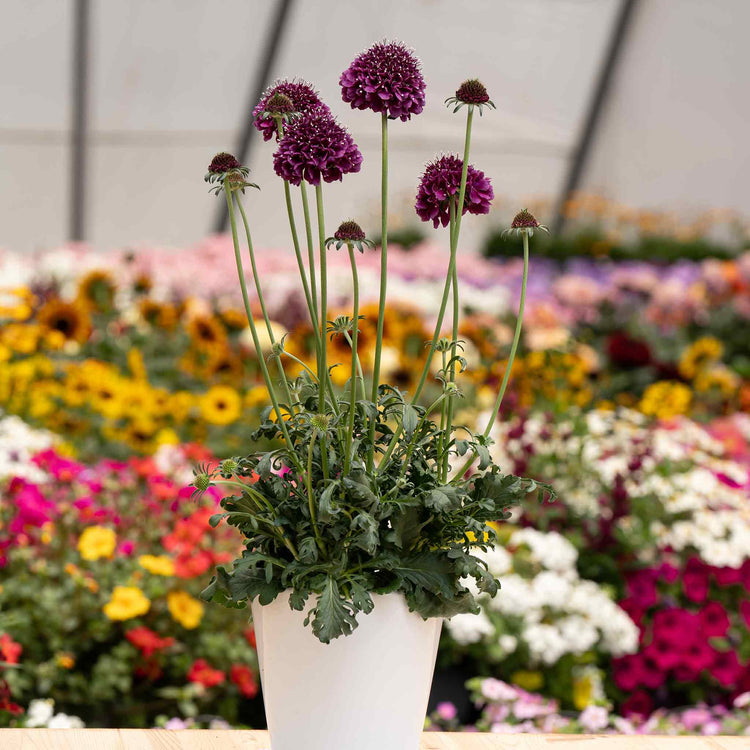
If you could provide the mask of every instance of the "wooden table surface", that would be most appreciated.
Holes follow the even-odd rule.
[[[210,730],[182,730],[178,731],[123,729],[48,730],[43,729],[0,729],[0,750],[271,750],[267,733],[258,731]],[[420,750],[750,750],[750,737],[686,737],[547,735],[524,735],[424,733]]]

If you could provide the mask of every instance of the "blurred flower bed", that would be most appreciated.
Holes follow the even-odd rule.
[[[566,230],[540,239],[535,245],[535,254],[560,260],[576,257],[605,258],[613,260],[642,260],[668,263],[685,260],[734,259],[750,248],[750,226],[746,217],[731,209],[717,208],[682,216],[667,210],[638,209],[617,203],[597,194],[576,193],[561,207]],[[481,251],[487,257],[515,256],[517,250],[499,229],[489,235]],[[535,216],[550,217],[555,208],[549,200],[537,199],[529,205]]]
[[[0,274],[3,280],[0,304],[0,408],[66,437],[80,456],[125,458],[133,454],[149,455],[161,445],[196,441],[220,456],[238,452],[266,403],[234,286],[226,283],[232,276],[232,256],[225,238],[215,238],[191,249],[172,251],[155,249],[106,255],[106,271],[101,255],[78,248],[66,248],[31,257],[0,253]],[[683,413],[704,419],[750,408],[750,343],[745,333],[750,314],[750,252],[732,261],[681,262],[662,269],[652,264],[579,261],[563,267],[542,259],[533,260],[522,355],[515,361],[508,408],[547,408],[561,414],[571,407],[625,405],[664,419]],[[457,267],[469,310],[461,331],[469,367],[464,383],[466,409],[482,408],[504,370],[520,285],[521,261],[494,262],[461,254]],[[430,325],[440,297],[437,291],[447,258],[441,249],[422,245],[410,252],[394,250],[390,258],[389,311],[385,327],[384,377],[407,390],[418,376]],[[289,371],[312,360],[312,345],[301,292],[293,285],[295,260],[286,253],[266,251],[258,258],[270,313],[281,336],[288,332]],[[367,357],[367,341],[374,341],[374,308],[378,271],[376,252],[362,258],[360,274],[364,296],[361,340]],[[350,283],[345,256],[333,253],[330,265],[331,316],[349,311]],[[347,359],[348,345],[342,337],[329,342],[331,362]],[[344,367],[334,369],[333,378],[346,379]]]
[[[207,521],[221,498],[209,493],[199,505],[189,500],[192,462],[207,458],[204,450],[195,446],[165,447],[152,458],[132,458],[126,462],[103,459],[86,465],[70,458],[52,436],[31,429],[15,417],[0,419],[0,649],[0,726],[36,698],[51,699],[66,712],[95,725],[151,726],[156,716],[167,713],[194,716],[206,710],[236,721],[242,703],[257,696],[258,682],[254,637],[244,618],[222,608],[206,607],[197,597],[213,564],[234,558],[238,541],[227,528],[211,529]],[[54,718],[50,705],[39,701],[26,718],[30,726],[66,726],[67,719]]]
[[[233,554],[237,539],[207,525],[216,496],[199,507],[189,501],[190,466],[199,460],[241,452],[266,403],[232,279],[232,254],[225,238],[213,238],[193,248],[100,254],[72,246],[30,257],[0,252],[0,434],[0,726],[36,699],[53,699],[59,714],[40,702],[34,714],[64,724],[72,714],[91,724],[151,725],[160,717],[221,716],[233,723],[259,714],[254,644],[244,614],[203,606],[196,598],[212,564]],[[502,543],[486,560],[505,590],[476,617],[455,617],[445,629],[439,661],[473,675],[503,679],[519,690],[542,693],[564,711],[603,708],[611,729],[615,710],[634,726],[655,708],[705,703],[723,708],[704,722],[723,722],[733,700],[750,688],[750,510],[748,505],[750,374],[750,252],[729,260],[656,263],[532,259],[525,332],[493,449],[503,467],[553,482],[562,495],[556,505],[526,514],[498,530]],[[521,263],[459,255],[458,269],[469,313],[461,333],[469,366],[459,422],[476,425],[505,366],[520,285]],[[384,377],[409,390],[419,373],[447,257],[444,250],[422,244],[409,251],[391,250]],[[290,372],[312,358],[304,301],[292,282],[296,263],[288,254],[269,250],[258,257],[270,311],[291,355]],[[361,342],[373,338],[379,260],[374,252],[361,258],[363,298]],[[350,273],[343,256],[330,254],[331,317],[349,311]],[[658,714],[650,728],[692,725],[675,714]],[[330,360],[348,358],[348,344],[332,339]],[[485,710],[477,726],[504,725]],[[567,723],[564,732],[587,726],[584,720]]]

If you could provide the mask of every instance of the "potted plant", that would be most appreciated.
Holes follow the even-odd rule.
[[[423,724],[442,619],[459,613],[478,612],[476,592],[495,593],[500,585],[474,553],[491,545],[495,535],[487,523],[508,517],[510,507],[535,491],[551,498],[551,488],[504,473],[490,460],[488,436],[507,385],[520,334],[530,237],[539,225],[526,210],[518,214],[512,227],[523,239],[524,281],[517,326],[504,378],[485,432],[480,435],[454,423],[459,377],[466,365],[458,338],[459,293],[456,260],[462,215],[487,213],[494,194],[489,179],[468,163],[473,115],[493,105],[480,81],[466,81],[446,103],[467,113],[464,155],[441,156],[426,166],[415,206],[420,218],[449,228],[450,251],[440,308],[417,387],[411,395],[379,380],[387,286],[388,126],[393,119],[406,121],[423,110],[425,89],[419,61],[404,44],[382,42],[360,54],[340,77],[343,99],[355,108],[378,112],[382,125],[382,226],[379,312],[371,368],[359,346],[359,289],[356,253],[376,251],[357,223],[345,220],[330,238],[325,235],[323,185],[359,170],[362,158],[356,144],[307,82],[279,81],[264,94],[253,115],[266,140],[277,139],[273,168],[283,181],[292,241],[315,340],[316,364],[300,361],[274,336],[256,267],[249,220],[242,203],[250,171],[228,153],[216,155],[205,178],[227,203],[239,279],[251,334],[271,403],[253,438],[272,442],[276,447],[225,460],[216,467],[199,466],[194,481],[196,496],[216,484],[231,489],[212,525],[224,519],[245,536],[245,550],[230,568],[219,567],[203,597],[235,608],[252,604],[266,712],[274,750],[373,749],[416,750]],[[328,320],[326,256],[336,250],[348,252],[352,278],[353,314]],[[237,228],[241,220],[262,321],[256,322],[251,308]],[[346,363],[332,362],[328,350],[329,337],[343,337],[351,354]],[[307,248],[303,258],[292,197],[299,187]],[[348,367],[349,379],[341,390],[334,387],[330,373],[333,366]],[[427,405],[421,400],[430,375],[438,382],[437,396]],[[441,336],[449,298],[453,307],[452,334]],[[270,340],[271,353],[266,362],[259,325]],[[315,188],[315,223],[306,186]]]

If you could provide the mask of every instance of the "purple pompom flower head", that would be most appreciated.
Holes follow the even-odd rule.
[[[385,112],[389,118],[407,121],[412,116],[422,112],[425,102],[425,84],[421,71],[421,64],[414,52],[401,42],[379,42],[356,57],[349,67],[341,74],[340,81],[343,101],[350,103],[353,109],[370,109],[376,112]]]
[[[313,86],[305,81],[291,80],[282,80],[276,82],[264,92],[259,102],[253,110],[254,125],[263,135],[265,141],[270,140],[275,134],[278,139],[277,117],[282,113],[287,120],[290,116],[318,110],[330,112],[329,108],[322,101]],[[282,95],[290,100],[291,107],[285,105],[280,113],[278,104],[280,100],[278,95]]]
[[[303,179],[312,185],[317,186],[322,178],[325,183],[341,180],[344,174],[359,172],[363,157],[348,131],[337,122],[329,112],[317,109],[291,121],[273,156],[275,172],[278,176],[294,185],[299,185]]]
[[[434,227],[447,226],[450,220],[450,202],[453,198],[457,199],[460,187],[463,160],[456,155],[443,155],[427,165],[423,174],[418,191],[415,207],[416,212],[423,221],[432,220]],[[468,165],[463,209],[462,213],[487,214],[494,196],[494,192],[490,181],[483,172]]]
[[[514,233],[519,235],[526,234],[530,237],[533,236],[535,230],[541,230],[545,232],[549,232],[548,228],[544,225],[539,224],[535,217],[527,209],[523,209],[515,215],[511,223],[511,226],[504,234]]]

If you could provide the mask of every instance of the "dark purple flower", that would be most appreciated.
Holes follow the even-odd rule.
[[[490,101],[486,87],[477,79],[470,79],[461,84],[455,94],[456,99],[467,104],[484,104]]]
[[[334,238],[338,240],[361,240],[365,239],[366,235],[357,222],[350,220],[341,223],[334,235]]]
[[[399,118],[403,121],[409,120],[412,115],[421,113],[425,103],[425,84],[421,71],[421,64],[413,51],[400,42],[379,42],[360,54],[342,74],[340,80],[343,101],[350,103],[353,109],[370,109],[376,112],[384,112],[392,119]]]
[[[363,157],[348,131],[338,123],[328,111],[316,110],[305,114],[289,123],[286,131],[273,157],[276,175],[297,186],[304,180],[313,185],[319,185],[321,178],[326,182],[340,181],[345,173],[359,172]]]
[[[540,226],[536,219],[527,209],[523,209],[515,215],[512,221],[511,226],[512,229],[517,229],[536,228]]]
[[[450,200],[459,193],[463,161],[457,155],[445,155],[428,164],[423,174],[418,191],[415,207],[416,212],[423,221],[431,220],[436,228],[441,224],[446,227],[450,219]],[[474,214],[487,214],[494,196],[494,192],[490,181],[483,172],[469,165],[467,171],[467,177],[463,209],[463,215],[467,212]]]
[[[208,172],[214,174],[219,174],[227,172],[234,169],[239,169],[241,166],[240,162],[231,154],[224,152],[222,152],[215,155],[209,165]]]
[[[270,140],[277,132],[277,124],[273,117],[269,116],[263,117],[264,113],[268,112],[269,101],[277,94],[282,94],[292,101],[293,113],[304,113],[319,110],[330,112],[328,106],[323,103],[314,87],[305,81],[289,80],[284,79],[276,82],[264,92],[258,104],[253,111],[253,115],[255,127],[262,133],[265,141]]]

